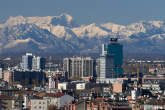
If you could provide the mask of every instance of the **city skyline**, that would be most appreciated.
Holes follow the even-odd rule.
[[[164,8],[165,1],[161,0],[140,0],[136,1],[130,0],[85,0],[81,1],[75,0],[19,0],[0,0],[0,63],[0,110],[119,110],[145,110],[158,109],[165,110],[165,50],[165,23]]]

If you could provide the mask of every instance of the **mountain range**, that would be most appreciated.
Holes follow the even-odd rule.
[[[10,17],[4,21],[0,25],[0,54],[19,54],[27,52],[30,52],[42,54],[61,54],[65,55],[70,54],[99,54],[101,48],[101,44],[108,43],[111,37],[115,37],[119,38],[119,42],[124,45],[124,53],[130,53],[137,54],[135,53],[150,54],[165,54],[164,47],[165,49],[165,23],[162,21],[141,21],[127,25],[121,25],[109,22],[100,24],[94,23],[86,25],[78,24],[74,18],[68,14],[62,14],[59,16],[52,16],[40,17],[36,16],[32,17],[26,17],[22,16]]]

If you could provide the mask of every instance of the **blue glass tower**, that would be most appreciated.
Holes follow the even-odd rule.
[[[118,43],[118,39],[116,38],[111,38],[109,43],[107,44],[103,44],[102,50],[102,54],[106,54],[110,56],[113,56],[114,59],[113,60],[114,66],[113,64],[114,68],[113,66],[113,71],[115,76],[118,77],[122,76],[123,72],[122,63],[123,65],[123,47],[122,45]]]

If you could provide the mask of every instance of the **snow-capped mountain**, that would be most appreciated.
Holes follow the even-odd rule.
[[[91,38],[98,36],[100,37],[107,36],[110,34],[106,31],[102,29],[94,23],[92,24],[88,24],[90,25],[84,26],[82,25],[81,27],[73,28],[72,31],[79,37],[84,37],[85,36]]]
[[[165,23],[162,21],[142,21],[128,25],[123,25],[115,24],[110,22],[102,24],[98,24],[94,23],[87,25],[83,25],[77,24],[73,17],[68,14],[62,14],[59,16],[35,17],[26,17],[22,16],[10,17],[2,24],[0,24],[0,53],[5,53],[16,52],[14,53],[32,52],[55,53],[53,54],[60,53],[83,53],[81,54],[88,53],[99,53],[102,43],[108,43],[110,37],[119,37],[120,41],[124,46],[125,53],[137,53],[135,52],[142,53],[164,53],[165,41]]]

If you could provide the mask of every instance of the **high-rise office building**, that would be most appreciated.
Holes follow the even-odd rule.
[[[32,61],[32,70],[37,71],[43,70],[45,67],[45,60],[46,62],[45,58],[42,58],[38,56],[36,57],[37,56],[33,56]]]
[[[33,59],[32,53],[26,53],[26,55],[23,55],[22,58],[21,67],[22,69],[27,71],[32,69],[32,57]]]
[[[118,39],[116,38],[111,38],[110,41],[111,42],[107,44],[103,44],[102,47],[102,54],[106,54],[105,53],[110,56],[113,56],[114,60],[114,69],[113,67],[114,74],[118,75],[119,76],[123,74],[123,70],[122,66],[123,62],[123,47],[119,42],[118,44]]]
[[[97,82],[101,83],[110,82],[108,81],[110,78],[114,78],[115,77],[113,69],[114,65],[114,60],[113,56],[111,56],[106,53],[102,53],[102,55],[96,60],[97,62],[97,66],[96,64],[97,73],[96,71],[97,75]]]
[[[37,57],[32,55],[31,53],[25,53],[27,54],[22,56],[21,69],[25,71],[33,70],[34,71],[39,71],[44,69],[45,67],[45,65],[46,59],[38,56]]]
[[[81,78],[86,77],[93,76],[94,70],[94,65],[93,67],[94,60],[90,57],[76,57],[74,58],[65,58],[63,61],[63,68],[65,72],[68,72],[69,76],[70,77],[74,77]]]
[[[110,81],[110,79],[114,78],[118,78],[122,76],[123,72],[122,66],[123,62],[123,52],[122,47],[123,49],[122,45],[117,42],[117,38],[111,38],[110,43],[106,44],[103,44],[102,47],[102,53],[100,57],[96,60],[97,62],[97,66],[96,64],[97,70],[97,82],[101,82],[102,83],[106,82],[106,83]]]
[[[34,56],[32,60],[32,70],[40,70],[40,57],[38,57]]]
[[[95,67],[95,69],[96,77],[100,77],[100,58],[98,58],[94,61],[96,62]]]
[[[113,66],[114,66],[113,63],[113,57],[112,56],[104,55],[106,56],[101,56],[100,59],[100,76],[98,77],[103,78],[113,78],[114,77]]]

